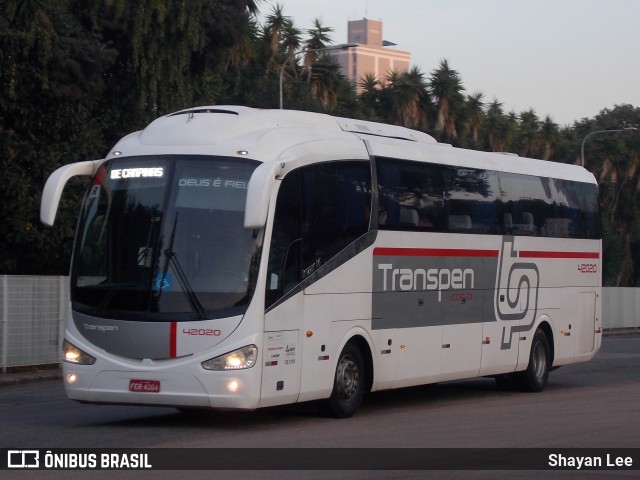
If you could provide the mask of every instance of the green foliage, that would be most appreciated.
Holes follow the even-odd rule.
[[[55,168],[71,162],[102,157],[119,137],[141,128],[157,116],[197,104],[237,104],[265,108],[278,108],[281,71],[285,107],[391,123],[422,130],[442,141],[457,146],[492,151],[510,151],[521,155],[579,164],[583,139],[591,132],[640,125],[640,108],[622,104],[561,128],[548,117],[540,119],[535,111],[505,112],[499,100],[488,101],[480,91],[467,96],[461,75],[444,59],[428,74],[415,67],[407,72],[390,72],[384,79],[368,75],[351,84],[330,57],[319,52],[305,52],[331,44],[331,29],[315,18],[311,29],[303,33],[276,3],[260,26],[255,17],[260,0],[139,0],[0,0],[0,167],[3,174],[0,178],[0,274],[66,274],[74,229],[84,185],[80,180],[65,191],[54,229],[44,229],[39,222],[39,200],[45,180]],[[592,135],[585,144],[585,164],[600,182],[605,252],[605,284],[640,286],[640,204],[640,132],[630,131]]]
[[[70,188],[65,193],[54,229],[46,229],[39,223],[39,202],[45,180],[52,171],[61,165],[85,159],[101,158],[118,137],[142,127],[157,115],[196,103],[216,103],[211,93],[223,85],[222,79],[233,48],[250,26],[251,14],[256,11],[256,1],[198,0],[179,2],[168,0],[129,2],[122,0],[7,0],[0,3],[0,162],[3,174],[0,178],[0,272],[5,274],[66,273],[82,187]]]
[[[113,58],[108,48],[87,32],[70,10],[70,1],[23,1],[3,2],[0,12],[0,167],[3,174],[0,178],[0,201],[2,216],[0,231],[0,270],[4,273],[64,273],[68,268],[68,257],[77,208],[60,210],[59,228],[52,232],[44,230],[39,221],[40,192],[48,175],[60,165],[103,152],[106,146],[100,133],[103,126],[93,113],[105,86],[102,80],[103,66]]]
[[[629,105],[621,105],[611,109],[604,109],[592,120],[583,119],[580,123],[575,124],[574,139],[584,145],[584,159],[586,168],[593,172],[600,184],[600,199],[604,229],[605,259],[605,284],[613,286],[640,286],[640,258],[637,252],[637,247],[640,243],[640,131],[634,129],[636,125],[640,125],[640,109]],[[587,135],[597,131],[585,141]],[[576,156],[581,156],[579,151]]]

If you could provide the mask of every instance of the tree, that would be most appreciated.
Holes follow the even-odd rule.
[[[552,120],[550,116],[546,116],[539,129],[539,139],[542,150],[541,154],[541,158],[545,160],[551,160],[554,154],[556,147],[560,140],[560,137],[558,125]]]
[[[280,65],[284,60],[280,59],[282,53],[281,46],[282,39],[285,35],[287,28],[292,27],[292,23],[290,17],[284,15],[283,6],[278,3],[272,7],[271,13],[267,15],[265,24],[263,28],[265,37],[268,41],[269,53],[269,62],[271,69],[279,71]]]
[[[284,33],[283,46],[285,50],[288,63],[292,72],[294,72],[297,78],[296,60],[294,55],[299,51],[302,44],[302,31],[295,26],[293,22],[289,22],[285,29]]]
[[[342,73],[338,64],[334,62],[330,55],[323,55],[313,64],[313,73],[311,83],[311,89],[314,96],[325,110],[331,110],[335,108],[338,103],[338,98],[340,93],[348,82],[346,78]]]
[[[333,28],[323,26],[320,19],[316,18],[313,21],[313,26],[308,32],[309,37],[305,43],[305,50],[307,51],[305,55],[303,64],[308,73],[308,81],[311,81],[312,70],[312,66],[321,55],[323,53],[317,51],[327,47],[327,45],[331,43],[331,38],[329,34],[333,32]]]
[[[540,122],[534,110],[532,109],[520,114],[520,119],[519,128],[517,132],[517,141],[520,147],[518,153],[527,157],[538,157],[541,142],[539,129],[540,127]]]
[[[483,127],[483,134],[488,150],[496,152],[503,152],[508,150],[513,134],[514,124],[504,113],[502,104],[499,101],[495,100],[488,106]]]
[[[391,72],[383,81],[370,74],[358,80],[359,96],[328,56],[309,51],[304,58],[306,81],[297,81],[303,71],[295,59],[301,48],[315,50],[328,46],[332,29],[315,20],[306,40],[277,4],[261,26],[255,22],[258,0],[209,0],[130,2],[123,0],[0,0],[0,168],[4,174],[0,178],[0,273],[62,273],[66,272],[83,181],[72,184],[63,197],[55,229],[42,229],[38,217],[39,197],[47,175],[64,163],[101,157],[120,136],[142,127],[159,115],[197,104],[233,103],[272,108],[277,105],[279,72],[284,63],[291,107],[400,124],[433,133],[442,141],[485,150],[508,151],[570,163],[579,162],[581,142],[592,131],[640,125],[640,108],[622,104],[561,129],[548,117],[541,121],[534,111],[505,113],[498,99],[486,105],[480,91],[465,97],[461,76],[443,59],[427,80],[417,66],[405,73]],[[636,131],[591,137],[585,146],[586,166],[599,179],[605,250],[604,279],[608,285],[640,285],[640,133]]]
[[[467,95],[464,111],[465,112],[464,129],[465,134],[471,138],[472,146],[477,146],[480,139],[480,131],[483,125],[485,119],[484,106],[484,94],[480,92],[476,92],[468,97]]]
[[[394,71],[390,72],[387,78],[387,84],[385,91],[390,105],[389,118],[390,122],[410,128],[420,128],[426,130],[428,123],[427,111],[424,107],[428,100],[428,95],[424,79],[424,75],[418,67],[413,67],[407,72],[399,73]]]
[[[601,219],[603,223],[604,263],[604,285],[617,286],[640,286],[640,258],[637,253],[640,242],[640,204],[638,196],[640,192],[640,135],[637,130],[621,131],[592,136],[585,145],[585,166],[595,174],[600,186]],[[585,119],[575,124],[575,144],[580,145],[588,133],[601,130],[615,130],[630,125],[640,125],[640,108],[635,108],[630,105],[621,105],[611,109],[604,109],[593,119]]]
[[[104,120],[96,113],[106,86],[102,76],[114,59],[113,51],[98,40],[73,13],[74,1],[48,2],[47,1],[5,1],[0,6],[0,134],[0,213],[0,272],[8,274],[66,273],[77,211],[77,195],[65,194],[58,218],[58,228],[54,231],[44,229],[39,222],[40,192],[49,173],[62,164],[87,158],[98,158],[105,151]],[[66,209],[71,201],[74,209]]]
[[[437,117],[435,127],[436,133],[444,136],[444,138],[455,139],[458,134],[456,123],[456,116],[463,104],[463,94],[464,88],[458,72],[450,68],[447,59],[442,59],[438,68],[431,75],[429,86],[431,94],[437,102]]]
[[[359,90],[358,103],[358,114],[364,117],[374,119],[379,118],[380,101],[381,91],[381,85],[374,73],[367,73],[357,81],[357,86]]]
[[[138,122],[141,127],[160,114],[177,110],[198,103],[210,102],[214,99],[201,96],[213,94],[221,83],[233,48],[251,27],[250,18],[257,10],[256,0],[244,0],[233,2],[222,0],[191,0],[187,2],[177,2],[170,0],[155,0],[151,2],[128,2],[124,0],[103,0],[99,2],[84,0],[90,13],[91,29],[100,34],[105,42],[116,46],[118,55],[115,64],[108,72],[111,100],[117,99],[115,115],[121,116],[124,110],[131,115],[131,122]]]
[[[0,161],[4,174],[0,179],[0,211],[3,219],[0,229],[0,268],[3,273],[66,273],[82,184],[68,190],[63,198],[55,229],[45,231],[38,219],[40,195],[46,178],[58,166],[75,161],[102,157],[112,143],[124,134],[142,127],[155,116],[202,102],[213,103],[229,62],[231,49],[250,27],[250,20],[257,7],[254,0],[231,2],[220,0],[129,2],[122,0],[60,0],[55,2],[40,0],[7,0],[0,3]]]

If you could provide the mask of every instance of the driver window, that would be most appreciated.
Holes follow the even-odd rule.
[[[303,167],[286,175],[282,181],[278,195],[272,232],[267,281],[266,307],[270,306],[359,237],[368,231],[370,220],[370,164],[366,162],[329,162]]]

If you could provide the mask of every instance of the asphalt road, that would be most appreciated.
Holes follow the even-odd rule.
[[[640,335],[606,336],[601,350],[592,362],[564,367],[551,373],[547,388],[540,394],[499,391],[491,379],[479,379],[370,394],[355,417],[343,421],[321,417],[313,404],[272,408],[249,413],[209,412],[194,415],[167,408],[81,405],[66,399],[61,382],[49,381],[1,387],[0,392],[0,448],[147,448],[295,447],[322,448],[336,447],[381,448],[600,448],[640,448]],[[248,478],[486,478],[488,472],[350,471],[316,471],[302,473],[288,471],[248,472]],[[494,472],[492,478],[578,478],[573,474],[595,478],[638,478],[636,470],[608,472]],[[93,478],[175,478],[178,472],[92,472]],[[233,472],[192,472],[179,478],[234,478]],[[32,472],[35,476],[47,474],[46,478],[83,478],[80,472]]]

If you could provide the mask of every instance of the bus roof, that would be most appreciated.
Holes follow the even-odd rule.
[[[582,167],[497,153],[466,150],[439,143],[426,133],[398,126],[304,111],[257,109],[247,107],[222,105],[196,107],[176,112],[156,119],[143,130],[124,137],[112,150],[106,158],[118,155],[183,154],[203,154],[245,157],[264,162],[296,163],[306,156],[309,162],[340,159],[367,159],[371,155],[541,176],[595,183],[595,177]]]

